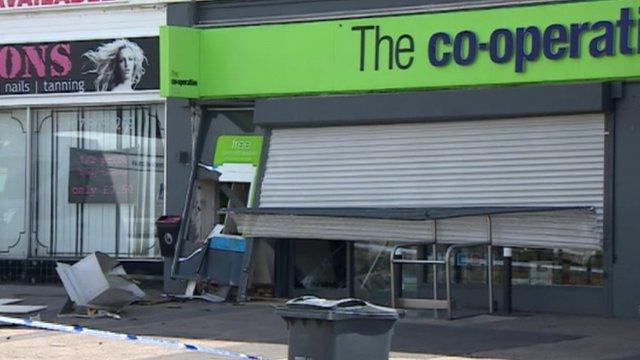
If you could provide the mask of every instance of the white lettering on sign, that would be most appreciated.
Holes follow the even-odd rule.
[[[0,11],[4,10],[15,9],[27,9],[40,8],[61,7],[70,6],[87,5],[105,3],[114,2],[118,0],[0,0]]]
[[[250,141],[234,139],[232,142],[232,149],[235,150],[246,150],[250,149],[251,143]]]

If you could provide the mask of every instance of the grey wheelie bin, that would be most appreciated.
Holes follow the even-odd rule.
[[[305,296],[288,301],[285,306],[277,307],[275,312],[286,321],[289,331],[289,337],[288,360],[354,360],[358,359],[375,360],[385,360],[389,359],[390,343],[394,326],[401,314],[394,309],[377,306],[358,299],[327,300],[309,296]]]

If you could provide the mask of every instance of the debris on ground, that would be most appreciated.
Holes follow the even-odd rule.
[[[12,314],[17,315],[30,314],[45,310],[48,306],[40,305],[0,305],[0,314]]]
[[[116,260],[101,252],[96,252],[71,265],[58,262],[56,270],[68,295],[68,300],[59,315],[63,316],[100,317],[110,317],[120,319],[118,313],[126,306],[145,297],[145,294],[131,278],[129,278],[122,265]]]
[[[47,309],[47,305],[15,305],[23,301],[23,299],[11,298],[0,298],[0,315],[9,315],[25,317],[32,318],[39,318],[39,312]]]
[[[23,301],[23,299],[13,298],[0,298],[0,305],[9,305],[19,303]]]

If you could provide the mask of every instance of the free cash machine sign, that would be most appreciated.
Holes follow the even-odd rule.
[[[383,91],[533,83],[620,79],[640,77],[640,8],[637,0],[606,0],[539,5],[316,22],[207,29],[163,28],[161,32],[161,91],[164,96],[199,98],[215,98],[277,96],[305,94]]]
[[[263,138],[262,136],[254,135],[223,135],[217,138],[217,144],[215,150],[213,162],[215,166],[220,166],[231,163],[240,164],[250,164],[257,167],[259,163],[262,150]]]

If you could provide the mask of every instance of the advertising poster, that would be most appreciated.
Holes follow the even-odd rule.
[[[159,88],[158,37],[119,39],[6,45],[0,45],[0,96],[28,94],[75,93],[96,92],[129,92],[141,90],[154,90]]]
[[[133,202],[137,193],[137,171],[132,171],[138,167],[132,165],[137,157],[126,152],[101,151],[70,148],[70,167],[68,197],[69,203],[129,203]]]

